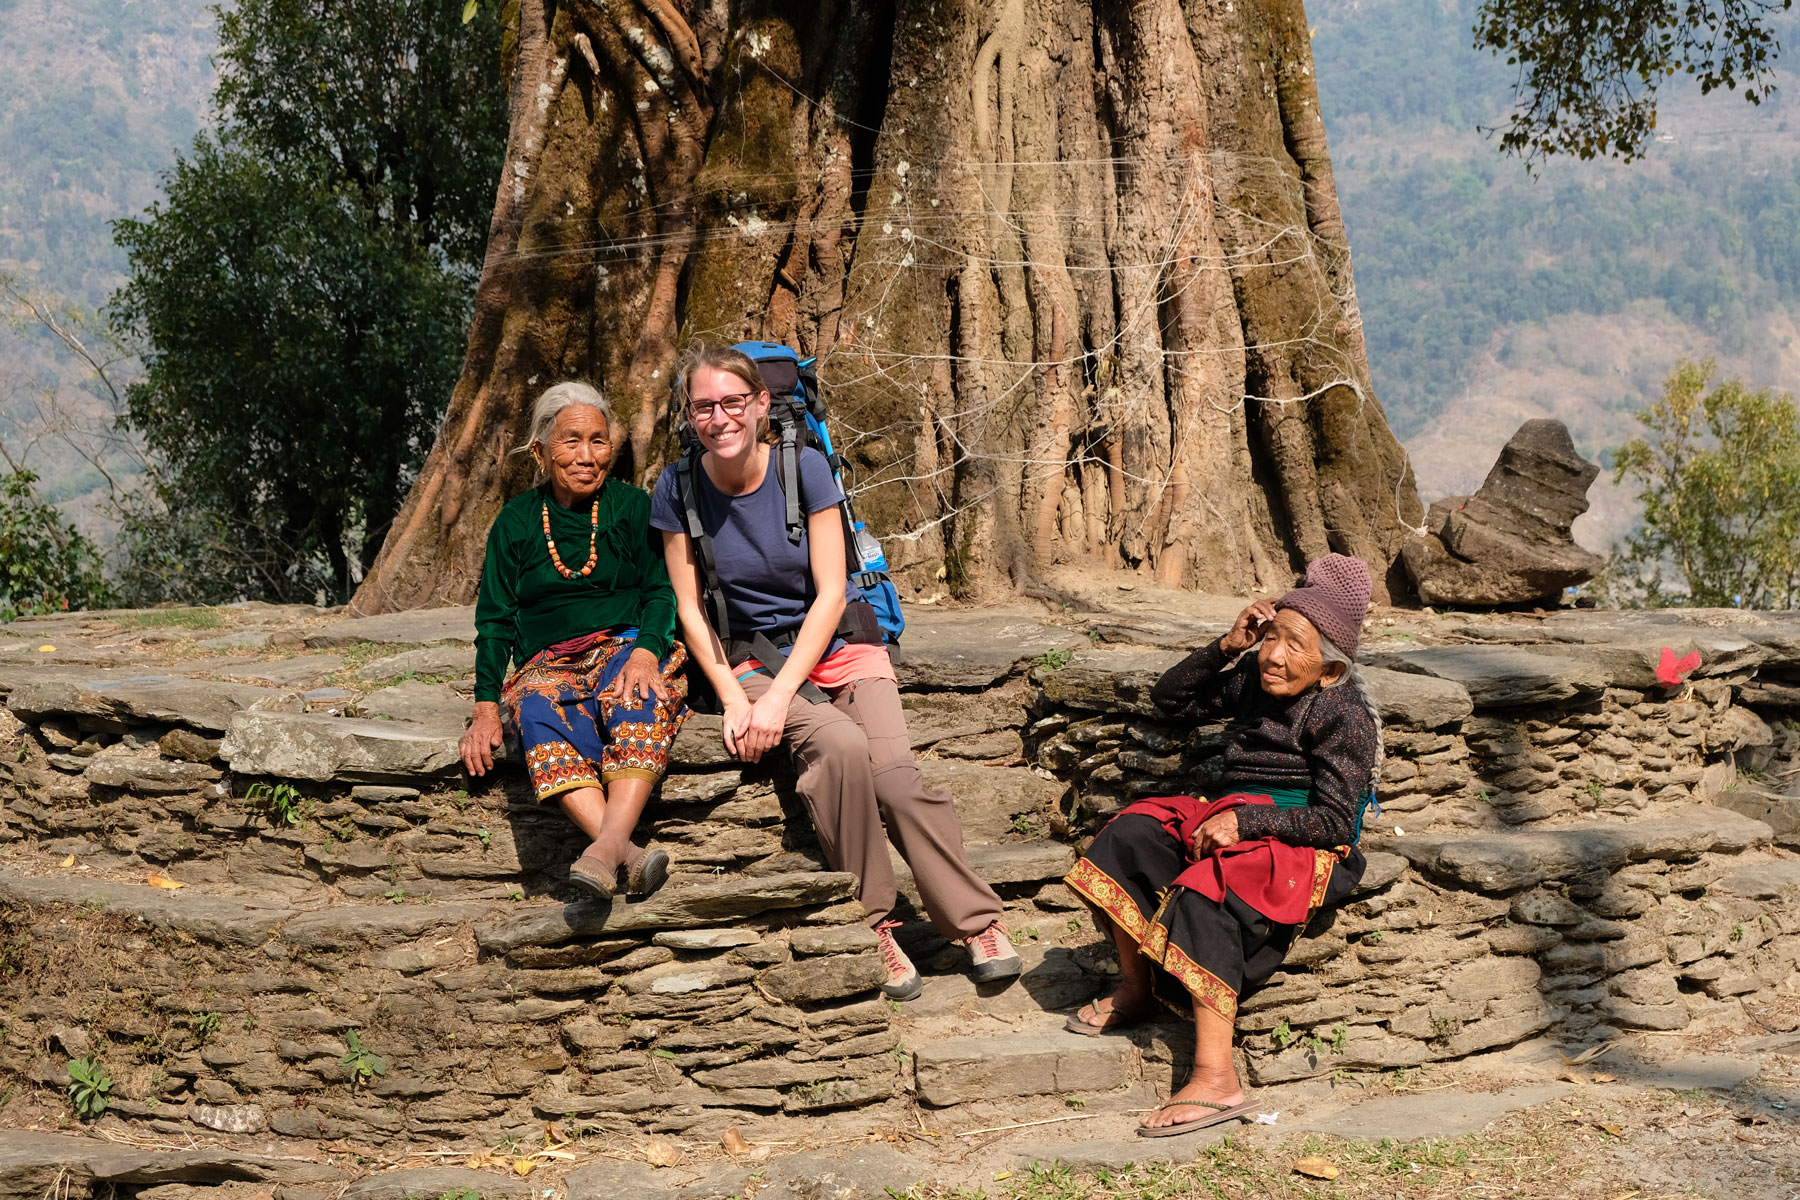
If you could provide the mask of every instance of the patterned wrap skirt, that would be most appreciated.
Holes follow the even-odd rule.
[[[573,789],[600,786],[625,777],[659,781],[668,769],[669,747],[689,714],[686,704],[685,649],[678,641],[658,669],[670,695],[666,701],[654,696],[636,703],[602,697],[623,670],[636,644],[633,638],[606,636],[576,653],[558,653],[556,646],[538,653],[504,683],[501,700],[503,721],[517,735],[536,797],[540,802]]]
[[[1230,1021],[1235,1019],[1240,996],[1265,982],[1282,963],[1302,927],[1273,922],[1229,890],[1220,902],[1172,882],[1193,864],[1181,842],[1153,816],[1126,813],[1109,822],[1065,881],[1097,911],[1123,930],[1153,964],[1157,999],[1185,1014],[1197,1002]],[[1331,871],[1318,910],[1342,904],[1362,876],[1364,863],[1361,851],[1354,848]]]

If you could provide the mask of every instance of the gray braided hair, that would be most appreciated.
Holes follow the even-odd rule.
[[[1367,679],[1356,663],[1322,632],[1319,632],[1320,655],[1325,663],[1337,663],[1342,665],[1348,682],[1353,686],[1372,720],[1375,732],[1375,758],[1370,779],[1371,787],[1376,783],[1385,760],[1385,748],[1384,727],[1380,712]]]

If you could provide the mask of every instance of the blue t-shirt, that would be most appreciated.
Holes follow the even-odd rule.
[[[804,531],[798,546],[787,540],[786,497],[780,479],[779,448],[772,448],[761,485],[741,496],[728,496],[712,484],[702,465],[692,473],[701,522],[710,539],[733,637],[795,629],[802,623],[815,593],[809,556],[809,540]],[[797,461],[803,512],[814,513],[835,506],[843,498],[823,453],[803,446]],[[687,533],[675,463],[660,474],[653,492],[649,524],[658,530]],[[846,603],[863,598],[859,588],[846,579]]]

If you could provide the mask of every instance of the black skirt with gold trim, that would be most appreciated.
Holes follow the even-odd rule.
[[[1233,1021],[1241,996],[1266,981],[1284,960],[1302,927],[1273,923],[1228,890],[1222,903],[1172,883],[1192,863],[1179,842],[1154,817],[1128,813],[1109,822],[1065,881],[1095,909],[1123,930],[1154,965],[1158,998],[1185,1013],[1194,1001]],[[1347,898],[1364,871],[1362,852],[1354,848],[1332,870],[1319,909],[1335,907]]]

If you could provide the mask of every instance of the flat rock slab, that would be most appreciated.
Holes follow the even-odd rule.
[[[281,930],[282,940],[306,949],[334,950],[356,947],[383,947],[410,941],[440,929],[477,922],[504,910],[505,906],[472,902],[440,903],[418,905],[338,905],[303,914],[286,923]]]
[[[1725,809],[1708,808],[1665,819],[1551,830],[1411,835],[1370,840],[1381,850],[1402,855],[1421,871],[1484,892],[1509,892],[1599,869],[1614,870],[1631,861],[1690,857],[1711,850],[1735,853],[1767,842],[1772,835],[1769,826]]]
[[[410,680],[372,692],[357,702],[360,713],[367,718],[384,718],[435,730],[453,731],[459,740],[472,715],[472,702],[447,684]]]
[[[1032,674],[1051,703],[1098,711],[1123,711],[1149,716],[1161,715],[1150,699],[1150,690],[1166,670],[1180,662],[1186,654],[1161,651],[1115,651],[1080,649],[1061,667],[1040,666]]]
[[[255,704],[280,695],[277,690],[238,683],[221,682],[166,676],[141,675],[112,678],[95,676],[21,681],[12,688],[6,703],[21,718],[34,722],[50,716],[79,715],[178,724],[211,733],[224,731],[233,717]]]
[[[1048,1029],[1026,1034],[949,1039],[916,1049],[914,1057],[918,1096],[935,1107],[1015,1096],[1109,1090],[1128,1081],[1132,1044],[1123,1038],[1084,1038]]]
[[[996,840],[1013,830],[1015,819],[1022,815],[1033,818],[1033,826],[1042,831],[1048,813],[1057,806],[1069,789],[1067,783],[1040,775],[1029,767],[984,765],[957,759],[925,759],[918,764],[928,787],[949,790],[967,838],[979,841]]]
[[[69,1184],[84,1178],[102,1183],[149,1185],[172,1183],[214,1184],[235,1181],[339,1184],[344,1174],[324,1165],[284,1158],[266,1158],[231,1148],[169,1151],[140,1149],[98,1139],[32,1131],[4,1130],[0,1132],[0,1200],[42,1200],[46,1196],[65,1194]]]
[[[1392,1139],[1401,1141],[1464,1136],[1477,1133],[1505,1115],[1564,1097],[1573,1090],[1568,1084],[1551,1084],[1510,1089],[1499,1093],[1441,1092],[1374,1099],[1320,1118],[1299,1121],[1289,1128],[1323,1133],[1354,1140]]]
[[[901,642],[902,655],[897,671],[902,686],[934,688],[988,688],[1048,652],[1070,652],[1089,644],[1085,634],[1041,623],[1038,613],[1027,610],[1001,610],[957,611],[915,607],[907,610],[907,630]]]
[[[487,951],[502,954],[527,945],[552,946],[586,934],[708,927],[743,919],[768,911],[831,904],[855,895],[857,877],[845,872],[783,872],[759,877],[731,876],[693,885],[671,884],[641,902],[617,898],[608,906],[592,901],[527,909],[477,927],[477,942]]]
[[[1470,645],[1433,647],[1403,651],[1376,651],[1369,656],[1373,666],[1452,681],[1466,689],[1475,709],[1506,708],[1564,701],[1579,695],[1598,693],[1608,686],[1611,678],[1602,666],[1578,658],[1512,646]]]
[[[1794,891],[1800,891],[1800,860],[1771,858],[1738,866],[1712,886],[1711,890],[1718,890],[1747,899],[1773,899]]]
[[[1694,1055],[1663,1062],[1640,1060],[1628,1055],[1609,1055],[1602,1066],[1626,1082],[1678,1091],[1697,1089],[1731,1091],[1759,1073],[1762,1064],[1755,1060],[1724,1055]]]
[[[278,660],[227,667],[213,673],[226,679],[284,687],[309,687],[342,669],[345,661],[336,655],[313,654]]]
[[[459,677],[473,673],[475,665],[475,652],[472,646],[441,645],[408,651],[372,661],[357,669],[354,675],[359,679],[369,681],[397,679],[409,674]]]
[[[234,771],[244,774],[319,781],[380,779],[440,775],[459,765],[460,726],[453,734],[448,728],[418,726],[398,721],[381,721],[302,713],[244,712],[231,719],[220,753]]]
[[[565,1200],[619,1200],[624,1197],[679,1197],[683,1200],[740,1200],[747,1192],[762,1200],[887,1200],[891,1195],[904,1195],[915,1184],[937,1182],[940,1173],[934,1164],[912,1159],[888,1146],[874,1143],[835,1151],[809,1151],[771,1159],[752,1166],[737,1167],[727,1162],[698,1164],[658,1170],[637,1162],[597,1161],[574,1170],[564,1181]]]
[[[475,637],[474,606],[416,610],[336,621],[308,635],[305,640],[307,647],[313,649],[330,649],[365,643],[419,646],[448,641],[472,643]]]
[[[1431,729],[1461,721],[1473,711],[1474,704],[1469,691],[1458,682],[1429,675],[1408,673],[1367,666],[1361,669],[1385,725],[1410,729]]]
[[[291,910],[256,901],[73,876],[28,876],[0,869],[0,901],[41,906],[56,903],[97,905],[158,927],[184,932],[202,940],[221,945],[259,946],[268,940],[276,928],[295,914]]]
[[[448,1194],[461,1192],[472,1193],[485,1200],[501,1197],[527,1197],[535,1191],[531,1182],[511,1174],[457,1167],[400,1168],[381,1173],[352,1184],[343,1191],[341,1200],[436,1200]]]

